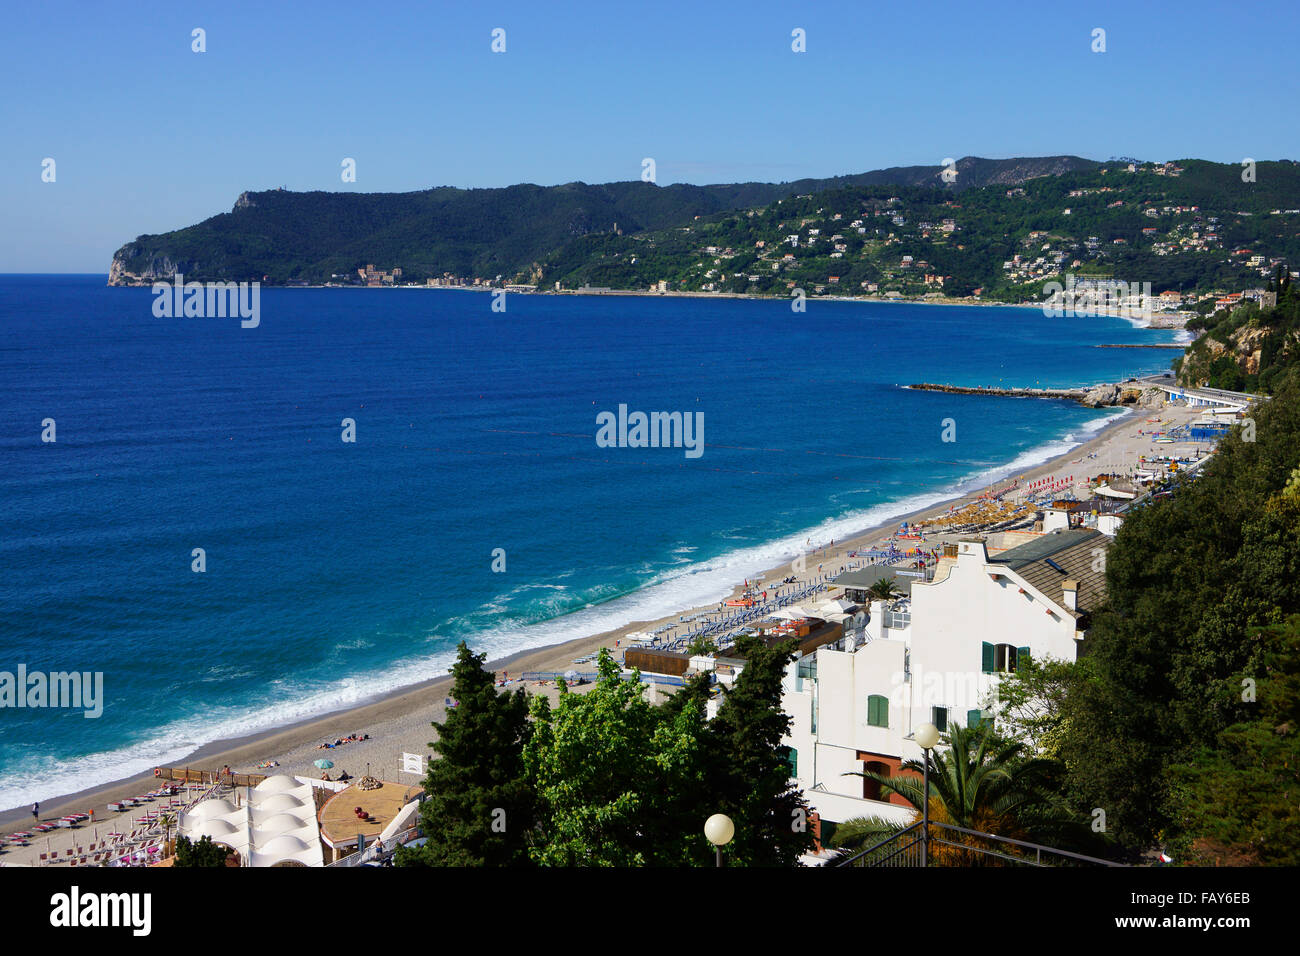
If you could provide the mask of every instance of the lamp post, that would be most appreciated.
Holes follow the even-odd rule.
[[[727,816],[723,814],[713,814],[705,823],[704,831],[707,838],[715,846],[717,867],[724,867],[722,848],[733,839],[735,829],[733,821]]]
[[[928,782],[930,750],[939,742],[940,734],[937,728],[931,723],[926,723],[919,726],[914,733],[914,740],[923,750],[922,851],[922,867],[928,866],[928,829],[929,819],[928,808],[929,786]]]

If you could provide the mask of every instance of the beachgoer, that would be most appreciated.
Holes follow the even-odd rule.
[[[32,807],[32,813],[34,818],[39,822],[39,802],[35,802]]]

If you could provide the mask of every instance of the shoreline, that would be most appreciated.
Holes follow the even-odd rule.
[[[515,295],[607,297],[648,297],[789,302],[789,296],[748,293],[625,289],[578,289],[514,291]],[[1043,309],[1042,301],[1010,302],[963,297],[905,297],[826,295],[808,297],[820,301],[878,304],[896,304]],[[509,291],[503,287],[455,285],[424,286],[416,285],[367,286],[353,285],[311,284],[307,285],[266,285],[265,289],[316,290],[334,289],[367,291],[372,288],[413,291],[443,291],[490,292]],[[1114,317],[1140,322],[1139,327],[1164,330],[1181,329],[1196,313],[1182,310],[1145,314],[1138,316],[1126,315],[1123,310],[1098,309],[1093,313],[1078,317]],[[107,283],[111,288],[147,288],[170,280],[158,279],[146,281]],[[1167,320],[1168,324],[1153,322],[1157,319]]]
[[[428,721],[441,718],[451,675],[445,674],[394,689],[362,703],[237,738],[222,738],[205,744],[171,766],[213,770],[227,763],[241,772],[256,772],[255,764],[272,758],[280,763],[271,773],[312,773],[310,762],[318,741],[343,737],[360,729],[372,736],[370,741],[349,745],[338,752],[337,760],[368,757],[382,775],[389,769],[395,779],[399,771],[401,746],[424,753],[433,734]],[[838,562],[845,551],[865,549],[904,522],[913,522],[945,513],[952,504],[977,497],[984,491],[1002,484],[1017,471],[1027,482],[1053,472],[1073,459],[1083,459],[1105,447],[1147,410],[1135,408],[1115,417],[1083,440],[1041,462],[1016,469],[1013,460],[995,468],[989,477],[969,480],[934,494],[943,496],[934,502],[906,511],[891,512],[879,522],[835,541],[832,550],[822,550],[822,562]],[[654,621],[635,621],[616,629],[532,648],[489,659],[485,666],[494,671],[565,671],[573,667],[572,658],[593,654],[602,647],[613,647],[629,633],[646,630],[697,609],[678,608]],[[42,818],[95,808],[97,818],[107,803],[151,789],[154,777],[149,773],[121,778],[42,800]],[[30,819],[30,808],[25,806],[0,810],[0,833],[21,829]],[[763,582],[791,573],[789,561],[752,577]],[[399,746],[398,737],[420,741]],[[817,549],[806,557],[812,566]],[[730,597],[741,591],[736,584]]]

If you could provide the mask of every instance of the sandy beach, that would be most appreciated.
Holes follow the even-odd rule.
[[[355,778],[369,772],[381,778],[408,784],[418,783],[419,775],[401,772],[402,753],[427,754],[433,732],[429,722],[442,718],[451,677],[433,674],[427,681],[355,707],[249,737],[213,742],[172,766],[215,771],[225,765],[240,773],[290,773],[320,777],[312,762],[324,756],[333,762],[332,777],[344,771]],[[1005,489],[1014,478],[1021,488],[1006,499],[1015,500],[1029,484],[1045,479],[1082,489],[1085,481],[1099,473],[1132,473],[1141,456],[1204,454],[1210,450],[1209,443],[1179,445],[1153,442],[1152,431],[1200,418],[1201,409],[1167,406],[1157,409],[1131,409],[1082,444],[1046,462],[912,513],[899,515],[841,541],[820,543],[806,555],[805,580],[837,574],[848,562],[847,552],[869,548],[889,537],[902,521],[918,522],[948,513],[952,506],[976,499],[990,489]],[[577,665],[574,661],[607,647],[619,654],[630,632],[645,631],[697,611],[717,608],[712,602],[703,608],[681,609],[656,621],[641,621],[613,631],[522,652],[489,662],[499,677],[506,672],[510,690],[519,686],[519,675],[525,671],[593,670],[593,664]],[[115,818],[106,808],[108,802],[148,792],[155,786],[151,773],[41,802],[41,818],[48,821],[74,811],[93,812],[96,822]],[[29,847],[11,846],[0,856],[0,865],[35,863],[38,853],[47,851],[47,838],[41,835]],[[0,813],[0,834],[26,829],[34,822],[29,807]],[[48,839],[50,850],[89,840],[89,824],[70,830],[56,830]],[[778,582],[794,573],[789,562],[761,574],[760,582]],[[369,734],[369,739],[323,750],[319,746],[356,733]],[[530,681],[525,685],[530,693],[557,693],[553,685]],[[719,602],[740,593],[742,582],[738,581],[732,595],[718,595]],[[266,760],[278,765],[268,770],[258,768]],[[119,831],[128,820],[116,817]],[[1008,402],[1033,400],[1008,398]]]

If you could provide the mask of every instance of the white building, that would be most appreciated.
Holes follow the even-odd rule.
[[[823,648],[789,665],[782,704],[793,723],[783,743],[794,750],[795,776],[809,803],[826,820],[840,822],[858,816],[877,816],[902,822],[911,821],[914,812],[901,798],[882,793],[876,781],[844,774],[870,770],[887,775],[897,773],[902,762],[922,755],[911,739],[917,725],[932,721],[940,730],[997,716],[988,707],[1001,674],[1012,670],[1024,656],[1075,660],[1086,636],[1089,614],[1104,599],[1104,556],[1111,538],[1094,530],[1062,529],[990,558],[984,541],[963,541],[940,563],[933,582],[912,581],[909,598],[891,602],[873,601],[865,632],[838,651]]]

